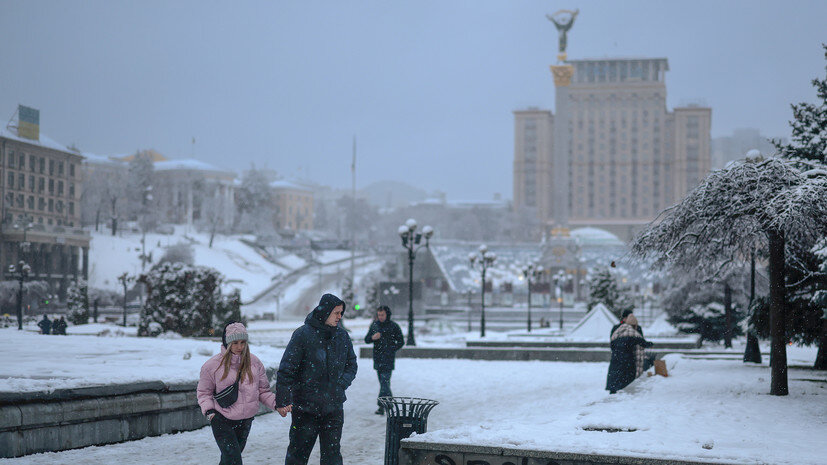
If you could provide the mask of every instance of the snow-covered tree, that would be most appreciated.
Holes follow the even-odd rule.
[[[785,294],[785,255],[814,242],[827,231],[827,171],[816,169],[804,171],[795,162],[777,158],[736,162],[711,173],[678,204],[662,212],[654,222],[634,240],[631,250],[640,257],[652,259],[655,267],[694,269],[702,276],[714,277],[734,266],[740,266],[755,251],[764,252],[769,258],[772,365],[771,395],[788,395],[784,307],[787,301]]]
[[[601,267],[591,271],[588,282],[589,296],[587,305],[590,310],[599,303],[603,304],[619,318],[625,310],[631,310],[635,307],[633,300],[629,294],[630,289],[621,287],[618,283],[617,277],[612,273],[608,267]]]
[[[67,305],[69,321],[76,325],[87,324],[90,316],[89,307],[88,287],[86,281],[81,279],[72,283],[67,290]]]
[[[709,341],[718,342],[725,338],[727,331],[727,317],[724,305],[717,302],[710,302],[705,304],[699,304],[691,305],[686,311],[668,320],[672,324],[682,332],[686,333],[699,334],[702,341]],[[737,319],[743,318],[743,312],[736,308],[732,311]],[[735,325],[731,332],[735,335],[741,335],[742,333],[739,325]]]
[[[273,210],[271,189],[269,184],[271,180],[263,170],[257,170],[254,165],[250,170],[245,171],[242,177],[240,185],[236,193],[237,212],[234,227],[235,231],[259,233],[272,229]]]
[[[141,319],[138,330],[139,335],[156,335],[160,332],[172,331],[185,336],[208,336],[220,331],[228,314],[239,315],[238,295],[222,296],[221,287],[223,276],[217,271],[208,267],[186,265],[182,263],[162,263],[138,279],[147,286],[147,296],[141,312]]]
[[[154,181],[154,165],[149,153],[141,151],[135,154],[133,159],[129,162],[127,183],[126,187],[127,201],[127,209],[130,219],[134,219],[139,221],[142,228],[147,229],[154,227],[156,221],[154,203],[152,193]]]

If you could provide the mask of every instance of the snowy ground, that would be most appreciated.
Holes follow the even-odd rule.
[[[769,397],[769,367],[742,364],[735,350],[731,356],[667,357],[671,377],[643,377],[619,394],[610,396],[604,389],[607,363],[516,362],[398,359],[393,381],[395,395],[431,398],[440,401],[429,419],[429,432],[419,439],[529,448],[681,458],[705,458],[743,464],[762,463],[807,465],[824,464],[823,441],[827,434],[827,373],[798,368],[790,369],[790,396]],[[73,329],[93,334],[109,328],[107,336],[76,335],[46,336],[9,329],[1,329],[0,391],[22,391],[94,384],[101,382],[149,380],[182,381],[196,379],[201,363],[220,348],[216,342],[184,339],[145,339],[116,335],[117,327],[98,326]],[[95,463],[178,465],[217,462],[218,454],[209,429],[98,447],[0,460],[3,465]],[[346,464],[375,464],[383,461],[384,419],[373,414],[378,384],[370,360],[362,360],[346,406],[343,448]],[[248,464],[281,463],[286,449],[289,420],[272,413],[256,418],[244,457]],[[250,333],[254,342],[269,332],[290,332],[299,322],[254,323]],[[790,365],[812,365],[816,349],[789,347]],[[277,364],[283,350],[254,344],[253,349],[266,365]],[[360,340],[368,321],[349,320],[355,338]],[[586,431],[606,426],[636,431],[614,433]],[[317,450],[310,463],[319,463]]]

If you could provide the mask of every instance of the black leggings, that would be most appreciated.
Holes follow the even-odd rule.
[[[238,420],[230,420],[217,413],[210,423],[217,444],[221,452],[221,459],[218,465],[242,465],[242,459],[241,454],[245,446],[252,424],[253,418]]]

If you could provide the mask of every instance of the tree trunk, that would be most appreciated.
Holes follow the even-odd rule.
[[[732,311],[732,290],[728,282],[724,282],[724,298],[725,320],[724,340],[725,348],[732,348],[732,328],[733,324]]]
[[[827,370],[827,317],[822,320],[822,328],[819,345],[819,348],[814,366],[814,369],[819,370]]]
[[[786,350],[785,319],[785,239],[783,233],[779,231],[768,231],[769,247],[770,302],[771,365],[771,395],[788,395],[787,363]]]

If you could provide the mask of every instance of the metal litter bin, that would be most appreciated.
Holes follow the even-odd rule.
[[[402,439],[410,437],[412,433],[425,433],[427,429],[427,418],[430,412],[438,403],[434,400],[406,397],[379,397],[378,400],[385,411],[387,419],[386,428],[385,458],[384,465],[399,465],[399,450]]]

